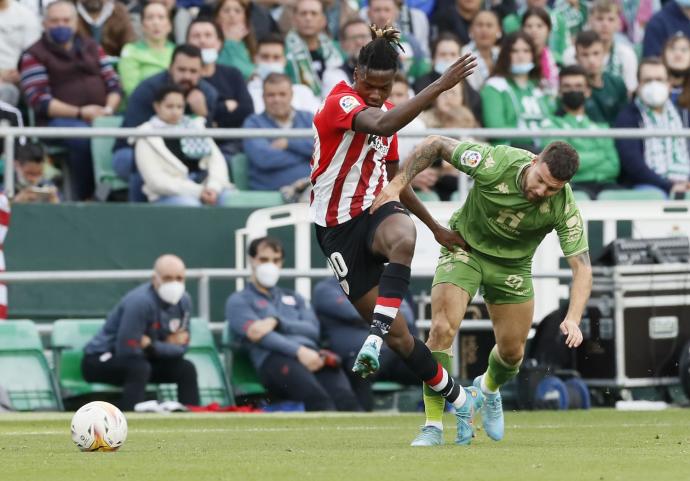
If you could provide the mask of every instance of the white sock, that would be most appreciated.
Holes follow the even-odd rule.
[[[480,384],[481,390],[484,394],[494,394],[498,393],[498,390],[493,391],[488,388],[485,381],[486,373],[482,375]]]
[[[425,424],[425,426],[431,426],[443,431],[443,425],[441,422],[431,421],[426,421]]]
[[[467,397],[467,395],[465,390],[462,386],[458,386],[460,387],[459,394],[456,400],[452,403],[455,408],[460,408],[465,404]]]
[[[383,339],[380,337],[376,335],[371,334],[365,339],[365,344],[371,342],[373,342],[377,351],[379,354],[383,343]]]

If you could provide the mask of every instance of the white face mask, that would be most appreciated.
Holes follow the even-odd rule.
[[[443,60],[439,60],[434,63],[434,70],[439,74],[443,74],[452,64],[452,62],[447,61]]]
[[[259,284],[265,288],[270,289],[276,285],[280,277],[280,269],[277,265],[272,262],[267,262],[258,265],[255,271],[256,279]]]
[[[180,301],[185,292],[185,283],[177,281],[170,281],[172,282],[161,283],[157,290],[158,296],[165,302],[170,304],[175,305]]]
[[[669,88],[666,83],[659,81],[651,81],[642,86],[639,93],[641,100],[650,107],[655,108],[662,107],[669,97]]]
[[[217,61],[218,55],[218,51],[213,48],[205,48],[201,49],[202,61],[205,65],[213,64]]]
[[[259,77],[263,80],[271,73],[284,73],[285,68],[283,64],[279,62],[263,62],[256,65],[256,72]]]

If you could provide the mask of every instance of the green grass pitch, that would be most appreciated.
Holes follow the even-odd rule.
[[[480,431],[470,447],[459,447],[452,444],[454,421],[450,415],[446,420],[446,445],[438,448],[412,448],[408,446],[423,419],[422,414],[248,414],[238,415],[216,414],[128,415],[129,435],[124,447],[117,453],[80,453],[72,443],[69,433],[70,414],[0,414],[0,480],[54,481],[83,479],[168,481],[179,480],[340,480],[355,481],[454,480],[491,481],[508,480],[647,481],[690,480],[690,410],[675,409],[658,412],[622,412],[600,409],[589,411],[508,413],[506,419],[506,439],[500,443],[492,442]]]

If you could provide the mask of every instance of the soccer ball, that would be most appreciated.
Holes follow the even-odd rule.
[[[100,401],[95,401],[82,406],[74,415],[71,422],[71,432],[72,440],[81,451],[115,451],[123,445],[127,436],[127,422],[122,412],[112,404]]]

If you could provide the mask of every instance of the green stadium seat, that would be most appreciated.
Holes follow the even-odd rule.
[[[239,347],[239,343],[233,340],[232,334],[226,325],[223,331],[222,340],[222,344],[225,357],[226,369],[235,397],[242,396],[265,395],[266,391],[259,378],[255,370],[247,353]]]
[[[231,179],[234,185],[241,190],[249,190],[249,174],[248,170],[249,162],[248,157],[243,153],[238,153],[231,157],[230,161]]]
[[[660,191],[654,190],[641,190],[627,189],[625,190],[604,190],[598,195],[597,200],[628,201],[660,200],[666,200],[666,197]]]
[[[111,137],[93,137],[91,140],[91,149],[95,180],[97,197],[101,200],[106,200],[112,191],[124,190],[128,189],[128,184],[117,176],[112,166],[112,149],[115,143],[116,139]],[[97,128],[112,127],[120,127],[124,118],[121,116],[103,116],[95,119],[92,125]]]
[[[190,324],[190,343],[185,358],[191,361],[196,367],[201,404],[206,405],[216,402],[224,406],[234,404],[234,397],[230,389],[221,359],[215,346],[212,334],[206,321],[200,318],[192,318]]]
[[[583,201],[587,201],[591,200],[589,196],[586,192],[578,190],[573,190],[573,195],[576,202]]]
[[[251,207],[260,208],[277,206],[284,204],[283,199],[280,193],[275,191],[240,191],[242,190],[233,192],[229,197],[225,205],[235,207]]]
[[[53,374],[43,353],[43,349],[39,335],[34,323],[29,320],[0,321],[0,385],[7,390],[11,404],[14,409],[22,411],[37,410],[63,410],[63,406]]]
[[[68,398],[97,393],[116,393],[120,391],[120,387],[103,383],[89,383],[82,378],[81,363],[83,356],[83,348],[101,328],[106,320],[102,319],[61,319],[54,322],[51,338],[55,370],[57,374],[63,397]]]
[[[439,201],[441,200],[439,196],[436,192],[432,191],[416,191],[415,193],[419,199],[423,202],[430,202]]]

